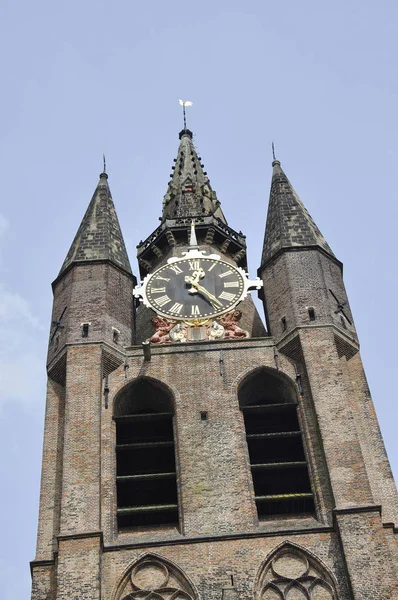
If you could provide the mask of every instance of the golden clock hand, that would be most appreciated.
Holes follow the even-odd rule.
[[[193,276],[187,276],[185,277],[185,281],[189,283],[193,286],[193,285],[198,283],[199,279],[202,279],[205,275],[205,271],[201,268],[198,270],[193,272]],[[191,287],[189,291],[192,294],[197,293],[197,290],[193,287]]]
[[[191,294],[193,294],[197,293],[198,290],[194,287],[193,286],[197,283],[197,279],[191,276],[185,276],[185,282],[190,283],[192,287],[187,291]]]
[[[187,277],[186,279],[198,291],[202,292],[204,294],[209,297],[209,298],[212,302],[213,306],[215,304],[221,307],[223,306],[221,302],[212,294],[205,288],[198,283],[198,282],[193,279],[195,278],[188,278],[192,280],[190,282]]]
[[[206,295],[212,300],[220,306],[222,306],[222,303],[212,294],[205,288],[199,284],[197,282],[196,287],[197,289]]]

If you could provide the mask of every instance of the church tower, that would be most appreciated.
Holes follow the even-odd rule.
[[[398,596],[397,494],[361,362],[357,335],[342,277],[342,267],[296,193],[278,161],[274,160],[266,230],[258,277],[248,278],[245,236],[229,226],[194,144],[192,132],[184,127],[164,200],[160,225],[137,248],[141,284],[133,276],[105,172],[101,174],[93,196],[59,274],[53,284],[54,302],[47,363],[48,379],[37,551],[32,567],[32,600],[396,600]],[[248,291],[257,289],[265,307],[266,330]]]

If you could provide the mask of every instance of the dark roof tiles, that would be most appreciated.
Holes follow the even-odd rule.
[[[109,187],[106,174],[102,173],[98,184],[72,244],[61,269],[60,274],[73,263],[97,260],[108,260],[131,274],[131,268],[121,230]]]
[[[273,171],[269,203],[262,259],[262,264],[271,258],[283,248],[318,246],[333,256],[333,253],[322,234],[299,198],[289,180],[282,169],[279,161],[275,160],[273,164]]]

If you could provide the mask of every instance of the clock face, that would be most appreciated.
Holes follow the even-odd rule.
[[[165,265],[150,275],[145,286],[145,293],[146,303],[159,314],[177,320],[204,319],[219,315],[232,309],[241,300],[245,290],[245,282],[243,272],[226,262],[209,258],[187,258]]]

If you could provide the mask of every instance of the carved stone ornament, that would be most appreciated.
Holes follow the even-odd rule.
[[[176,325],[176,321],[157,315],[152,317],[151,320],[153,326],[156,332],[147,340],[150,343],[154,343],[161,344],[170,343],[171,339],[169,334],[171,329]]]
[[[223,339],[232,339],[245,338],[249,337],[248,331],[241,329],[238,324],[242,316],[241,310],[233,310],[215,319],[202,319],[178,322],[165,317],[157,316],[151,317],[152,324],[156,330],[154,334],[147,341],[154,344],[181,343],[195,341],[211,341]]]
[[[256,595],[258,600],[338,600],[333,579],[324,566],[312,556],[296,546],[287,544],[272,554],[265,564],[259,578]]]
[[[123,577],[118,587],[117,592],[113,597],[118,600],[194,600],[196,595],[190,583],[181,571],[173,565],[156,557],[146,556],[130,567]]]
[[[248,331],[244,330],[238,326],[238,322],[239,322],[242,316],[241,311],[237,310],[233,310],[223,315],[219,319],[219,321],[224,328],[225,332],[224,338],[232,339],[241,338],[245,338],[249,337]]]

